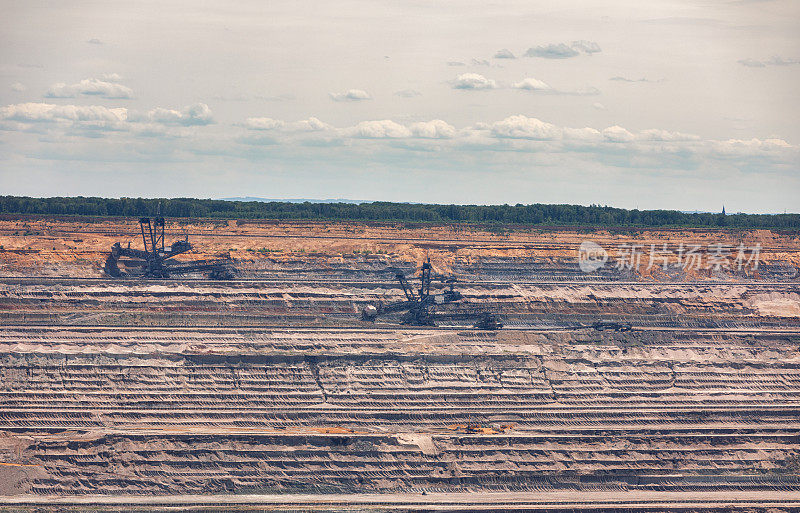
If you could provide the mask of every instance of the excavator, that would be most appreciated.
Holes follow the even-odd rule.
[[[166,248],[164,235],[165,221],[163,217],[148,218],[143,216],[139,221],[144,250],[131,248],[130,241],[125,248],[118,242],[113,245],[105,263],[104,270],[107,275],[118,278],[137,277],[152,279],[167,279],[173,276],[192,273],[205,272],[210,279],[221,280],[233,279],[235,272],[229,259],[207,260],[181,262],[170,260],[175,256],[193,250],[187,234],[183,240],[177,240]],[[124,272],[118,265],[123,264]]]
[[[410,284],[405,274],[401,272],[396,273],[395,277],[404,293],[406,299],[386,304],[380,302],[368,305],[362,310],[361,315],[362,320],[374,323],[379,316],[396,313],[404,312],[399,320],[403,324],[418,326],[435,326],[436,314],[434,310],[436,306],[460,301],[464,296],[453,287],[457,280],[452,276],[447,276],[433,273],[433,269],[429,258],[422,265],[420,276],[421,286],[415,290]],[[447,315],[449,319],[455,317],[461,319],[474,320],[474,327],[479,329],[494,330],[502,328],[502,324],[497,316],[488,312],[465,312]],[[433,293],[431,288],[432,282],[439,282],[447,286],[445,290],[438,294]]]

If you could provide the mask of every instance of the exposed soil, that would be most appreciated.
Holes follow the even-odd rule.
[[[0,223],[0,427],[0,504],[0,508],[80,510],[88,501],[101,510],[193,508],[205,512],[258,507],[373,511],[394,506],[410,509],[543,510],[550,506],[583,511],[727,511],[727,507],[797,512],[800,489],[800,285],[796,277],[800,243],[795,235],[754,232],[649,231],[640,233],[557,231],[480,232],[458,227],[405,227],[337,223],[197,222],[169,225],[175,237],[185,228],[197,250],[186,259],[232,256],[241,274],[232,282],[214,282],[195,276],[163,281],[105,280],[99,270],[113,241],[135,241],[135,223],[4,219]],[[685,271],[677,267],[606,269],[586,275],[576,265],[577,246],[585,237],[614,248],[620,244],[762,244],[760,269]],[[437,308],[437,328],[401,327],[397,315],[366,324],[357,313],[367,304],[397,300],[403,294],[392,279],[397,269],[411,273],[428,255],[439,272],[455,272],[464,300]],[[459,319],[476,310],[500,314],[508,329],[482,332]],[[631,323],[632,332],[596,331],[590,326],[600,318]]]

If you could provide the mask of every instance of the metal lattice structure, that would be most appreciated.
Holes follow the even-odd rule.
[[[429,258],[422,266],[420,273],[420,287],[416,290],[412,287],[404,273],[398,272],[395,277],[404,293],[405,300],[385,304],[380,302],[374,305],[369,305],[362,310],[362,320],[373,322],[380,316],[394,313],[405,312],[401,317],[401,323],[416,326],[434,326],[437,315],[435,306],[459,301],[463,299],[463,295],[453,287],[457,280],[452,276],[434,274]],[[463,312],[457,315],[460,320],[476,320],[474,326],[481,329],[498,329],[503,326],[499,319],[493,314],[486,312]],[[432,293],[432,282],[439,282],[448,287],[439,294]]]
[[[113,277],[139,277],[153,279],[167,279],[173,276],[199,272],[206,273],[210,279],[232,279],[235,273],[230,259],[208,260],[201,260],[186,262],[179,262],[171,258],[194,249],[186,235],[184,239],[173,242],[168,248],[165,244],[165,221],[163,217],[148,218],[143,216],[139,221],[144,250],[132,248],[129,242],[126,248],[118,242],[113,245],[105,263],[104,269],[106,274]],[[123,263],[124,271],[120,268],[119,263]]]

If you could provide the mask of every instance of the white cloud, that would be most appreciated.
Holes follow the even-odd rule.
[[[735,157],[740,156],[748,156],[774,153],[786,150],[797,149],[784,140],[775,138],[763,140],[754,138],[749,140],[745,140],[731,139],[723,141],[712,141],[712,148],[718,155]]]
[[[73,98],[81,95],[90,96],[96,96],[111,99],[129,99],[133,97],[133,93],[132,89],[118,83],[106,81],[94,78],[82,80],[74,84],[57,83],[50,87],[45,96],[49,98]]]
[[[631,79],[626,77],[620,76],[614,76],[608,80],[614,81],[618,81],[632,83],[640,82],[645,83],[654,83],[664,81],[662,80],[651,80],[643,77],[636,79]]]
[[[457,131],[453,126],[442,120],[437,119],[426,122],[418,122],[411,125],[410,129],[414,136],[423,138],[440,139],[447,139],[455,137]]]
[[[529,48],[524,55],[527,57],[537,57],[551,59],[564,59],[574,57],[579,55],[579,52],[564,43],[555,44],[541,45]]]
[[[677,132],[671,132],[666,130],[656,129],[647,129],[642,131],[638,138],[642,140],[659,141],[693,141],[701,139],[696,135]]]
[[[512,84],[512,88],[517,89],[527,90],[534,91],[552,91],[552,89],[549,85],[542,81],[534,78],[528,78],[522,79],[522,81]]]
[[[537,57],[551,59],[565,59],[575,57],[581,54],[581,53],[588,55],[602,51],[597,42],[582,40],[574,41],[570,44],[562,43],[553,43],[529,48],[524,55],[527,57]]]
[[[103,43],[100,39],[96,38],[92,38],[88,40],[87,43],[97,45],[102,45]]]
[[[491,134],[496,137],[518,139],[545,140],[553,140],[561,137],[561,130],[554,125],[547,123],[535,118],[530,118],[523,115],[515,115],[504,119],[491,125]]]
[[[102,106],[57,105],[44,103],[23,103],[4,106],[0,110],[0,119],[26,123],[45,122],[81,122],[92,121],[121,122],[127,119],[127,108],[109,108]]]
[[[563,127],[562,131],[564,138],[567,139],[585,142],[598,142],[603,139],[602,134],[599,130],[588,127],[578,129]]]
[[[485,90],[497,88],[497,84],[493,79],[488,79],[482,75],[474,73],[465,73],[460,75],[450,83],[454,89],[473,90]]]
[[[10,87],[12,91],[18,92],[22,92],[26,90],[27,89],[25,85],[19,82],[14,82],[16,83],[12,83]]]
[[[464,62],[456,61],[448,61],[447,64],[449,66],[465,66],[465,64]]]
[[[514,83],[510,86],[514,89],[535,92],[562,95],[588,96],[601,94],[600,92],[596,87],[591,87],[575,90],[562,90],[553,88],[548,84],[540,80],[529,77]]]
[[[240,125],[250,130],[266,132],[266,131],[290,133],[319,132],[329,130],[333,130],[333,127],[315,117],[311,117],[307,119],[293,122],[287,122],[282,120],[265,117],[249,117]]]
[[[252,130],[273,130],[284,127],[284,123],[283,121],[265,117],[252,117],[246,119],[244,126]]]
[[[68,132],[72,129],[82,130],[90,129],[96,132],[101,130],[118,131],[128,131],[138,134],[174,135],[165,131],[164,127],[174,126],[183,127],[206,125],[213,122],[210,109],[204,104],[198,104],[179,110],[156,108],[144,113],[135,112],[123,107],[111,108],[99,105],[60,105],[34,102],[8,105],[0,108],[0,121],[4,122],[4,128],[23,131],[32,129],[36,124],[51,124],[54,130],[63,129]]]
[[[378,139],[383,138],[401,138],[410,137],[412,134],[408,128],[391,120],[378,120],[374,121],[364,121],[359,123],[354,127],[347,131],[355,137],[360,138]]]
[[[580,40],[578,41],[574,41],[571,43],[571,47],[576,50],[582,52],[586,54],[591,54],[601,52],[601,48],[596,42],[584,40]]]
[[[203,103],[197,103],[181,110],[167,109],[158,107],[147,112],[144,119],[149,121],[166,125],[185,126],[207,125],[213,123],[212,113],[209,107]]]
[[[373,98],[366,91],[359,89],[351,89],[347,91],[342,93],[329,93],[332,100],[340,102],[357,101],[369,100]]]
[[[289,129],[300,132],[318,132],[332,129],[331,125],[323,122],[315,117],[311,117],[307,119],[295,122],[289,125]]]
[[[515,59],[516,57],[511,51],[505,48],[500,50],[499,50],[495,53],[494,58],[497,59]]]
[[[350,152],[367,151],[377,156],[391,154],[395,159],[405,151],[436,151],[454,162],[467,161],[481,154],[490,159],[558,162],[560,166],[585,160],[615,167],[666,169],[692,169],[704,161],[724,162],[742,169],[788,169],[800,162],[800,150],[781,138],[714,140],[701,138],[695,135],[656,128],[634,131],[615,125],[603,129],[560,126],[522,114],[510,116],[492,123],[479,122],[459,129],[440,118],[427,121],[402,123],[389,119],[364,121],[348,127],[333,127],[313,117],[291,122],[274,118],[253,116],[236,125],[222,125],[212,130],[189,130],[185,127],[210,124],[213,120],[211,110],[203,103],[180,109],[156,108],[140,113],[121,107],[58,105],[46,103],[22,103],[0,107],[0,129],[23,132],[32,132],[53,142],[74,143],[81,137],[86,148],[91,148],[95,137],[103,137],[105,141],[122,146],[131,143],[144,144],[144,138],[159,139],[161,145],[170,140],[180,141],[175,147],[192,148],[191,153],[199,155],[212,148],[224,155],[248,159],[265,157],[256,148],[270,146],[269,153],[307,151],[334,157],[343,155],[324,152]]]
[[[604,110],[602,111],[608,110],[606,106],[603,104],[599,102],[596,102],[592,104],[592,107],[598,110]]]
[[[634,141],[635,137],[632,133],[622,127],[615,125],[616,126],[609,127],[603,130],[602,133],[606,140],[617,143],[630,142]]]

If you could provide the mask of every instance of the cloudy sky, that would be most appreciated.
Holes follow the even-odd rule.
[[[566,203],[691,210],[765,212],[800,211],[800,3],[796,0],[748,0],[470,1],[170,1],[0,1],[0,194],[55,195],[333,198],[450,203]]]

